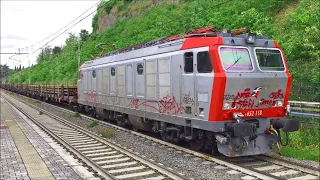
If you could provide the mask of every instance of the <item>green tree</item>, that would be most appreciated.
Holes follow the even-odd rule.
[[[14,70],[9,68],[10,67],[6,65],[8,64],[1,65],[0,63],[0,78],[6,78],[10,75],[14,73]]]
[[[36,60],[38,64],[43,61],[49,61],[51,59],[52,55],[52,48],[51,48],[48,46],[46,46],[46,47],[42,49],[41,53],[38,55],[37,60]]]
[[[52,50],[52,54],[60,54],[62,51],[61,47],[57,46],[55,46]]]
[[[87,31],[88,30],[82,29],[79,34],[81,41],[87,41],[89,37],[89,32]]]
[[[75,34],[71,33],[69,33],[69,37],[67,38],[65,42],[66,44],[66,46],[71,45],[72,45],[76,44],[77,40],[77,36],[76,38]]]

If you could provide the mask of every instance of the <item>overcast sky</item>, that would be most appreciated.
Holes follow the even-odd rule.
[[[32,0],[34,1],[1,0],[1,53],[16,53],[20,47],[20,52],[27,53],[31,52],[30,46],[44,39],[71,22],[98,2],[100,0],[78,0],[68,1],[60,0],[48,1]],[[72,32],[78,34],[81,29],[87,29],[91,34],[92,30],[91,24],[94,13],[88,17],[59,37],[47,45],[51,47],[65,45],[65,40],[68,36],[68,32]],[[38,51],[26,59],[27,55],[12,56],[13,59],[25,60],[21,62],[22,66],[27,67],[28,65],[28,59],[30,59],[30,65],[36,63],[36,56],[42,51]],[[5,55],[1,54],[1,64],[7,64],[10,68],[14,68],[15,64],[17,67],[20,62],[9,59],[10,55]],[[32,47],[34,51],[44,45],[59,34],[65,30],[62,30],[48,39]],[[67,28],[71,26],[87,15],[96,10],[96,5],[80,18],[68,26]],[[28,52],[26,48],[22,51],[23,47],[28,47]]]

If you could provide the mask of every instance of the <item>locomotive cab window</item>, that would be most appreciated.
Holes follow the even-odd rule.
[[[143,73],[143,65],[142,64],[138,64],[137,67],[137,71],[138,75],[142,75]]]
[[[208,73],[212,72],[212,66],[210,56],[208,51],[202,51],[204,52],[199,52],[197,55],[197,71],[200,73]]]
[[[255,51],[256,55],[261,71],[284,71],[285,69],[282,57],[280,51],[275,49],[256,49]]]
[[[115,76],[115,68],[111,68],[111,76]]]
[[[222,60],[223,67],[225,70],[226,71],[232,71],[236,72],[243,71],[252,71],[253,69],[252,63],[251,60],[248,49],[243,47],[221,47],[219,50],[221,60]]]
[[[193,52],[188,52],[184,54],[184,69],[185,73],[193,73]]]
[[[92,72],[92,77],[95,78],[96,76],[96,71],[94,69]]]

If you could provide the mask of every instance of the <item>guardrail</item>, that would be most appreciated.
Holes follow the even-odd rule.
[[[295,116],[298,117],[317,118],[320,118],[320,102],[314,102],[296,101],[289,101],[290,108],[291,114],[290,112],[290,116],[295,117]]]

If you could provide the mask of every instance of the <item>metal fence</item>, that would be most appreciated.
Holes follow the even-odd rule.
[[[289,101],[290,108],[291,114],[290,112],[290,116],[294,117],[298,117],[315,118],[320,118],[320,102],[313,102],[295,101]]]

